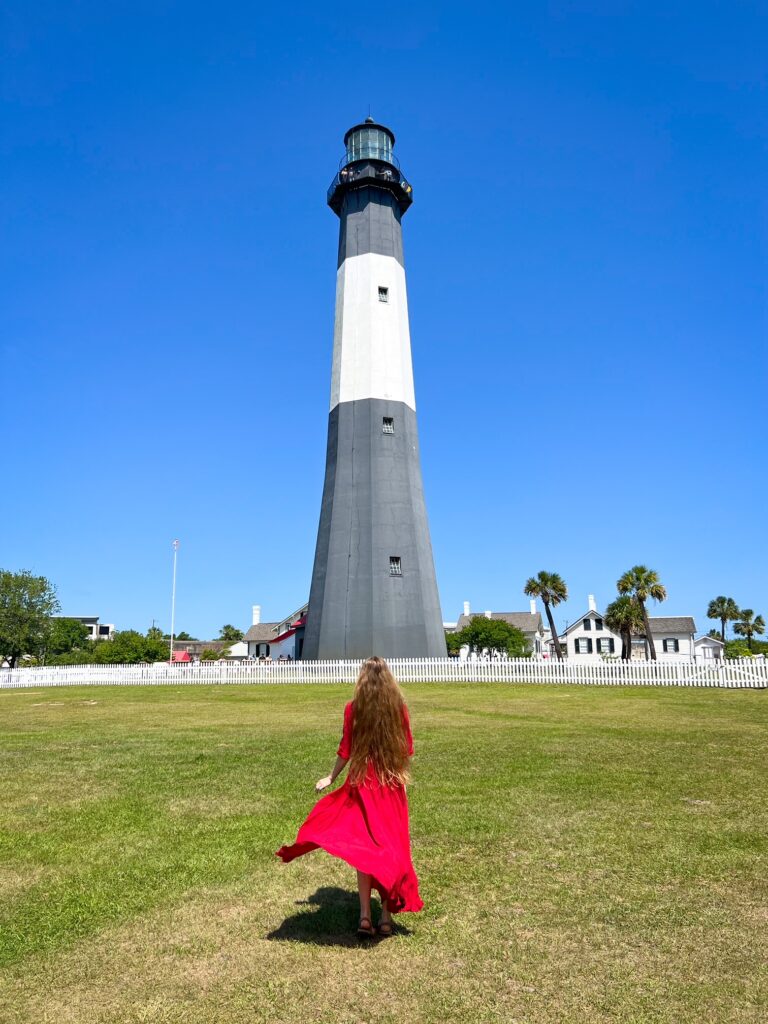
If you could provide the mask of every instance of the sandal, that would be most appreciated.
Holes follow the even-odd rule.
[[[393,922],[391,920],[387,921],[379,922],[378,929],[378,935],[383,938],[390,937],[393,935]]]
[[[369,937],[374,937],[376,933],[370,918],[366,916],[360,918],[357,930],[357,934],[360,936]],[[363,923],[367,921],[367,926]]]

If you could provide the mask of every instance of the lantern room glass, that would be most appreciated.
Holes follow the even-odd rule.
[[[347,162],[369,159],[374,159],[392,163],[392,141],[389,133],[374,127],[363,127],[353,132],[347,139]]]

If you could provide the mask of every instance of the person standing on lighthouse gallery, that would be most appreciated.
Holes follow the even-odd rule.
[[[383,659],[374,656],[363,663],[351,702],[345,706],[342,738],[337,751],[337,759],[331,775],[316,782],[318,792],[330,786],[349,764],[348,777],[341,787],[319,801],[300,828],[295,843],[276,851],[285,863],[320,847],[356,869],[360,908],[358,935],[388,937],[393,933],[392,912],[421,910],[423,906],[411,856],[408,805],[405,787],[409,777],[409,764],[414,750],[408,710],[396,680]],[[372,920],[371,889],[377,890],[381,897],[381,913],[377,931]]]

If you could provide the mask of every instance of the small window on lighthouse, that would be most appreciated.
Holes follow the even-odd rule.
[[[382,433],[386,434],[394,434],[394,419],[390,417],[383,417]]]
[[[388,302],[389,288],[382,286],[378,286],[378,297],[380,302]]]
[[[398,556],[390,556],[390,576],[402,576],[401,558]]]

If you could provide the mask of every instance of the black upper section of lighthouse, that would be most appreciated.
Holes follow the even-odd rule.
[[[344,136],[346,151],[338,173],[334,178],[328,190],[327,204],[341,217],[345,196],[357,190],[373,187],[387,191],[394,197],[402,215],[412,203],[412,188],[401,172],[397,158],[392,154],[395,138],[391,130],[384,126],[376,123],[369,117],[366,121],[349,129]]]

